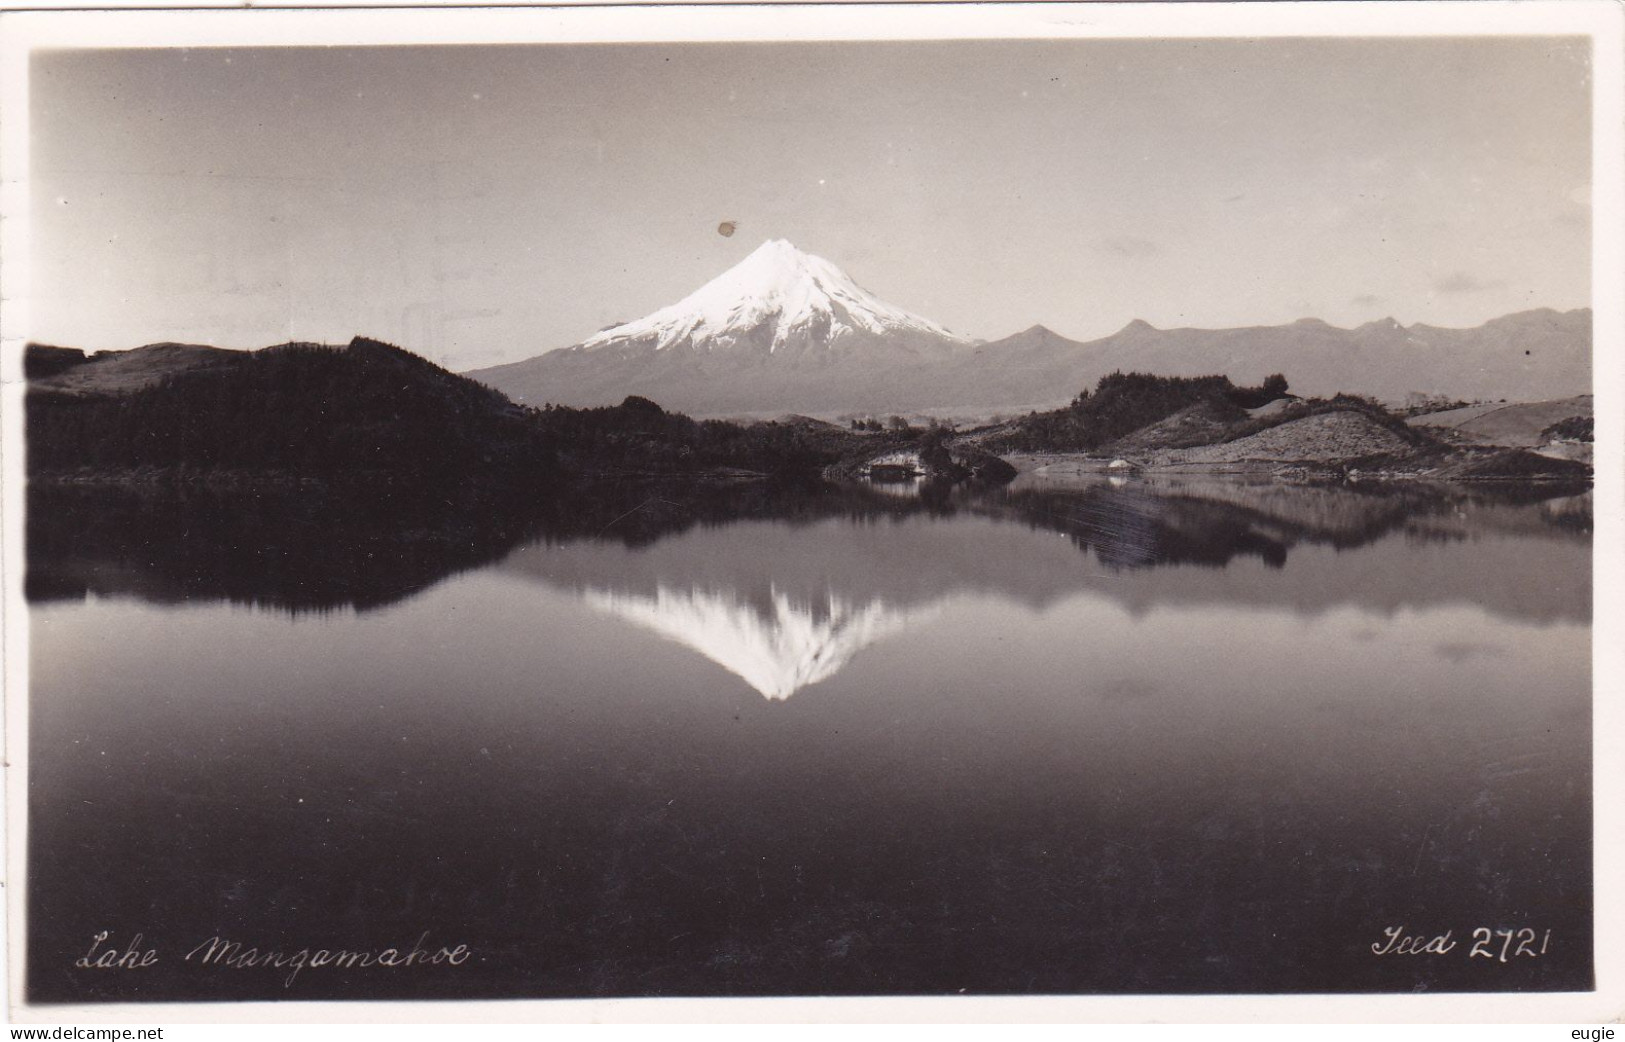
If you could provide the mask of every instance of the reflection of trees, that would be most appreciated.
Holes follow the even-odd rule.
[[[420,489],[385,486],[336,490],[317,485],[258,486],[251,490],[198,487],[62,486],[31,484],[28,492],[26,593],[34,601],[82,598],[86,594],[131,595],[160,604],[207,598],[296,611],[375,608],[404,599],[455,573],[493,562],[534,533],[533,521],[513,506],[445,490],[430,494]]]
[[[1417,512],[1432,509],[1440,502],[1428,497],[1370,496],[1318,488],[1208,485],[1170,489],[1136,483],[1118,489],[1104,484],[1080,489],[1012,491],[989,502],[983,509],[1003,512],[1035,526],[1065,532],[1082,551],[1091,552],[1104,565],[1119,567],[1182,564],[1224,566],[1237,557],[1256,557],[1272,567],[1284,567],[1290,547],[1303,543],[1352,548],[1368,544],[1400,528]]]
[[[28,503],[28,596],[36,601],[122,593],[164,603],[204,597],[299,611],[378,607],[409,597],[451,574],[492,563],[527,541],[611,543],[641,548],[692,529],[752,520],[797,526],[837,518],[869,523],[913,517],[966,517],[1059,533],[1108,569],[1138,569],[1179,565],[1221,567],[1245,557],[1281,568],[1296,545],[1357,548],[1402,531],[1408,538],[1453,540],[1492,528],[1509,534],[1582,541],[1590,537],[1590,498],[1552,487],[1454,488],[1409,484],[1368,488],[1207,482],[982,489],[966,486],[925,487],[917,497],[896,497],[862,484],[683,481],[584,484],[499,497],[454,488],[431,492],[386,484],[343,491],[318,484],[243,487],[31,484]]]
[[[1505,534],[1567,538],[1590,531],[1591,493],[1560,485],[1513,484],[1475,487],[1412,484],[1306,486],[1269,483],[1200,481],[1160,484],[1138,481],[1119,488],[1107,484],[1054,488],[1017,489],[987,497],[973,508],[981,512],[1002,512],[1035,526],[1066,532],[1081,549],[1093,552],[1102,564],[1125,567],[1165,564],[1223,565],[1237,557],[1255,556],[1273,567],[1283,566],[1290,548],[1302,544],[1354,549],[1399,532],[1413,539],[1451,541],[1490,527]]]
[[[1593,530],[1593,493],[1588,491],[1582,495],[1547,501],[1539,504],[1539,519],[1546,524],[1590,537]]]
[[[1008,515],[1031,526],[1065,533],[1080,550],[1092,553],[1101,564],[1113,567],[1141,567],[1159,564],[1191,564],[1222,567],[1238,556],[1256,556],[1275,568],[1285,564],[1288,543],[1243,510],[1203,501],[1149,495],[1142,492],[1101,488],[1079,493],[1012,492],[999,504]]]

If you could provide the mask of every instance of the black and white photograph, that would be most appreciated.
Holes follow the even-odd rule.
[[[1298,996],[1553,1001],[1593,1016],[1607,959],[1619,759],[1599,576],[1620,518],[1618,209],[1618,70],[1617,4],[1332,5],[1343,18],[1257,5],[1228,30],[1214,4],[747,9],[271,12],[7,15],[5,330],[9,957],[15,1018],[49,1019],[70,1008],[277,1004],[524,1000],[534,1016],[584,1000]]]

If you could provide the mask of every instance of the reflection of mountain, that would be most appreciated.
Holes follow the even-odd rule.
[[[895,610],[878,598],[859,605],[831,594],[819,603],[800,602],[773,588],[762,601],[742,598],[733,593],[693,587],[685,589],[662,585],[650,596],[594,589],[584,591],[584,601],[595,609],[630,621],[695,650],[737,675],[769,699],[785,699],[798,690],[832,676],[862,649],[902,629],[930,610]]]
[[[1160,605],[1226,603],[1312,615],[1345,606],[1381,613],[1466,603],[1502,616],[1544,621],[1589,619],[1590,553],[1583,500],[1569,497],[1506,502],[1513,490],[1469,494],[1413,488],[1402,491],[1208,483],[1160,486],[1136,481],[1124,487],[1021,487],[930,503],[854,493],[825,501],[820,510],[799,509],[790,525],[764,515],[723,525],[688,525],[658,540],[639,539],[635,549],[601,539],[571,539],[534,544],[510,554],[502,569],[584,597],[592,590],[639,602],[658,601],[661,592],[699,590],[726,602],[753,603],[760,618],[773,618],[769,589],[800,605],[881,603],[904,612],[967,595],[999,597],[1039,610],[1081,592],[1108,598],[1137,613]],[[1471,552],[1454,552],[1468,538]]]
[[[1040,610],[1077,595],[1106,599],[1135,614],[1170,605],[1220,605],[1314,615],[1345,607],[1380,614],[1467,604],[1504,617],[1548,622],[1589,620],[1590,540],[1551,500],[1529,504],[1411,491],[1377,496],[1343,488],[1298,488],[1277,485],[1159,486],[1132,481],[1124,487],[1021,488],[925,505],[883,497],[869,504],[860,492],[826,505],[824,519],[787,524],[760,517],[724,525],[697,525],[635,548],[602,540],[547,541],[518,549],[500,566],[504,572],[549,586],[694,649],[777,699],[834,674],[860,650],[965,596],[992,597]]]
[[[681,483],[577,490],[538,504],[453,503],[391,487],[362,498],[295,485],[276,491],[30,487],[27,594],[33,601],[113,593],[159,602],[220,599],[299,610],[378,607],[416,594],[449,575],[507,558],[504,569],[580,595],[597,592],[631,615],[691,618],[673,630],[733,633],[723,644],[773,648],[773,662],[796,660],[792,675],[816,673],[823,658],[805,650],[824,641],[834,648],[876,628],[858,620],[874,604],[890,619],[967,593],[997,596],[1039,608],[1087,589],[1140,612],[1165,603],[1227,603],[1314,613],[1345,605],[1381,612],[1448,603],[1474,604],[1499,615],[1545,621],[1590,618],[1590,498],[1530,485],[1468,490],[1405,485],[1308,487],[1211,481],[1046,482],[1023,479],[1000,490],[922,488],[919,498],[897,498],[863,486],[705,488]],[[738,604],[750,604],[756,621],[715,622]],[[792,639],[773,634],[791,626],[828,629]],[[776,592],[794,609],[786,615],[773,605]],[[1470,555],[1449,550],[1470,539]]]

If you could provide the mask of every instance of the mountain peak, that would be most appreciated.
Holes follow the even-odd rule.
[[[763,241],[750,256],[754,256],[758,254],[781,255],[800,257],[806,255],[792,244],[789,240],[781,238],[771,238]]]
[[[960,343],[968,341],[936,324],[883,302],[857,285],[847,274],[826,259],[804,252],[785,239],[769,239],[732,267],[680,301],[640,319],[604,329],[581,344],[584,350],[619,342],[654,340],[656,351],[682,345],[703,349],[767,340],[770,353],[796,338],[828,343],[851,334],[921,333]]]
[[[730,270],[736,271],[742,268],[776,268],[783,274],[803,268],[807,261],[817,259],[799,249],[788,240],[782,238],[766,239]]]
[[[1119,332],[1120,334],[1127,333],[1135,333],[1151,331],[1156,331],[1156,327],[1142,319],[1136,318],[1124,326]]]

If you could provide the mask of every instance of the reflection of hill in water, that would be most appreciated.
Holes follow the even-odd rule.
[[[1118,484],[1077,478],[1054,481],[1019,479],[992,502],[1003,502],[1019,516],[1050,515],[1061,519],[1069,504],[1096,504],[1095,510],[1141,513],[1155,519],[1157,543],[1143,549],[1174,563],[1222,563],[1214,555],[1254,554],[1275,563],[1288,548],[1303,545],[1326,545],[1342,549],[1360,548],[1398,531],[1415,538],[1457,539],[1464,531],[1563,539],[1590,528],[1591,496],[1590,490],[1526,484],[1472,488],[1415,484],[1310,486],[1269,482],[1161,476]],[[1154,562],[1136,559],[1133,547],[1123,546],[1122,526],[1110,526],[1105,544],[1094,549],[1125,564]]]
[[[1491,502],[1482,496],[1372,495],[1346,490],[1256,486],[1253,501],[1242,486],[1064,488],[1019,488],[910,511],[845,512],[846,516],[788,525],[764,519],[692,528],[636,550],[600,540],[543,541],[518,549],[501,566],[504,571],[574,594],[590,605],[699,651],[776,699],[831,675],[865,647],[967,596],[997,597],[1039,610],[1078,594],[1106,598],[1137,614],[1164,605],[1223,605],[1314,614],[1345,607],[1382,614],[1459,604],[1536,622],[1589,620],[1589,541],[1554,520],[1552,503]],[[1465,531],[1475,536],[1470,557],[1451,551]]]
[[[861,646],[896,628],[891,620],[971,592],[1039,607],[1088,590],[1141,612],[1161,603],[1224,603],[1315,613],[1344,605],[1382,612],[1450,603],[1475,604],[1499,615],[1542,621],[1590,619],[1590,498],[1525,487],[1467,491],[1406,485],[1372,489],[1218,482],[1028,483],[1024,479],[1000,491],[930,490],[916,499],[886,496],[866,487],[637,485],[548,497],[542,506],[415,500],[378,492],[362,497],[288,489],[276,493],[30,488],[27,593],[35,601],[98,595],[131,595],[158,602],[219,599],[294,610],[369,609],[412,596],[447,576],[508,557],[504,569],[591,598],[604,609],[702,642],[723,617],[754,649],[739,662],[768,656],[783,675],[813,675],[831,653],[807,650],[813,645]],[[1475,540],[1471,557],[1419,550],[1468,539]]]
[[[340,493],[317,486],[261,486],[248,491],[195,487],[63,486],[31,484],[28,490],[26,595],[33,602],[83,599],[87,595],[130,596],[154,603],[218,600],[297,612],[377,608],[411,597],[453,574],[490,564],[535,533],[534,524],[488,502],[384,487]]]

